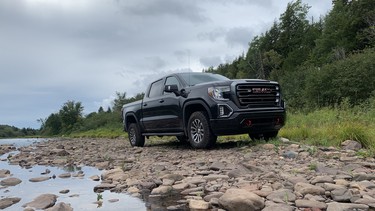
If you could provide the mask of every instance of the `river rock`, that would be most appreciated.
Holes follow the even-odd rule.
[[[332,177],[330,176],[318,176],[314,178],[311,182],[311,184],[316,185],[314,184],[321,183],[334,183],[334,181]]]
[[[375,175],[373,174],[357,173],[359,174],[354,174],[353,179],[353,181],[360,181],[369,180],[367,181],[375,180]]]
[[[219,198],[219,204],[227,210],[230,211],[253,211],[260,210],[265,206],[264,203],[264,199],[253,193],[240,189],[228,189],[224,194],[224,195]]]
[[[69,189],[66,189],[59,191],[59,193],[64,194],[66,194],[70,192],[70,190]]]
[[[202,200],[190,200],[189,203],[189,208],[195,210],[207,210],[209,207],[209,203]]]
[[[325,211],[355,211],[353,210],[360,211],[365,211],[369,210],[369,206],[368,205],[358,204],[349,203],[345,203],[331,202],[333,203],[328,203],[327,210]]]
[[[0,172],[0,178],[4,178],[10,176],[10,171],[5,169],[1,169]]]
[[[219,162],[215,162],[208,168],[211,170],[218,171],[224,169],[226,165],[224,164],[226,163]]]
[[[332,191],[331,192],[331,196],[334,201],[339,202],[350,202],[350,200],[352,197],[352,192],[349,190],[345,188],[341,188],[343,189],[336,189]]]
[[[261,210],[264,211],[293,211],[295,210],[294,207],[291,206],[286,204],[274,204],[267,206],[263,209]]]
[[[309,194],[316,195],[322,195],[326,192],[325,191],[322,187],[312,185],[307,183],[303,183],[299,182],[294,186],[294,190],[299,193],[303,195]]]
[[[158,187],[153,189],[151,192],[152,195],[165,195],[171,193],[172,189],[173,190],[172,186],[160,186]]]
[[[53,194],[42,194],[30,202],[23,205],[21,206],[24,207],[31,207],[37,209],[45,209],[53,206],[56,202],[57,196]]]
[[[58,176],[60,178],[70,178],[71,177],[71,173],[63,173]]]
[[[21,198],[15,197],[11,197],[7,198],[4,198],[0,199],[0,209],[4,209],[13,205],[17,203],[21,200]]]
[[[108,168],[109,164],[109,161],[103,161],[105,162],[96,163],[95,167],[99,169],[100,170],[102,170]]]
[[[50,179],[50,177],[46,176],[42,177],[30,178],[29,181],[31,182],[40,182],[45,181]]]
[[[356,141],[351,140],[347,140],[341,143],[341,147],[346,150],[352,150],[356,151],[362,148],[362,144]]]
[[[281,189],[276,191],[275,191],[268,195],[267,198],[267,199],[277,203],[281,203],[294,202],[296,200],[296,196],[295,195],[291,190],[287,189]]]
[[[94,192],[101,192],[105,190],[109,190],[116,187],[116,185],[107,183],[102,183],[94,187]]]
[[[98,175],[94,175],[89,178],[92,179],[94,181],[100,181],[100,177]]]
[[[14,186],[19,184],[23,181],[17,178],[11,177],[12,178],[7,178],[2,180],[0,183],[0,185],[5,186]]]
[[[58,203],[52,207],[51,207],[47,209],[44,210],[46,211],[73,211],[73,209],[70,204],[64,203],[65,202],[62,202]]]
[[[116,168],[104,172],[101,176],[102,180],[106,180],[119,181],[123,181],[127,179],[128,177],[121,168]]]
[[[295,201],[297,207],[300,208],[317,208],[323,210],[327,208],[327,204],[326,203],[312,200],[300,200],[300,199]]]

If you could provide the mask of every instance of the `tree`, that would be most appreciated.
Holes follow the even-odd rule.
[[[116,97],[113,102],[113,111],[116,112],[121,112],[122,106],[127,103],[126,92],[120,93],[122,92],[116,92]]]
[[[65,103],[64,104],[60,110],[59,113],[61,119],[62,125],[64,132],[70,132],[73,128],[82,118],[83,107],[81,103],[82,102],[69,101]]]
[[[59,114],[57,113],[53,113],[48,116],[48,117],[44,122],[44,124],[42,124],[41,133],[45,135],[56,135],[61,133],[62,131],[62,122]]]
[[[345,59],[347,55],[354,51],[362,50],[368,47],[373,47],[373,43],[371,40],[371,32],[374,26],[374,22],[372,22],[375,12],[375,1],[373,0],[347,1],[349,0],[337,0],[333,2],[333,8],[325,18],[325,24],[321,38],[316,41],[317,45],[314,51],[314,58],[317,64],[321,65],[333,62],[336,60]]]

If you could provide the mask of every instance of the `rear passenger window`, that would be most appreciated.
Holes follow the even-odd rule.
[[[151,98],[156,97],[161,95],[162,91],[163,84],[162,82],[164,81],[160,80],[158,81],[157,81],[151,84],[151,85],[148,97]]]

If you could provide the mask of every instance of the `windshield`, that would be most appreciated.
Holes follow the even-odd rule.
[[[217,74],[205,73],[181,73],[180,75],[183,79],[189,86],[193,86],[197,84],[209,82],[218,81],[224,81],[229,80],[229,79],[223,76]]]

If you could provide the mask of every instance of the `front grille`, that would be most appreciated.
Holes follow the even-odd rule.
[[[241,107],[251,108],[255,108],[272,107],[280,106],[280,89],[278,85],[272,84],[238,84],[236,87],[236,93],[239,103]]]

